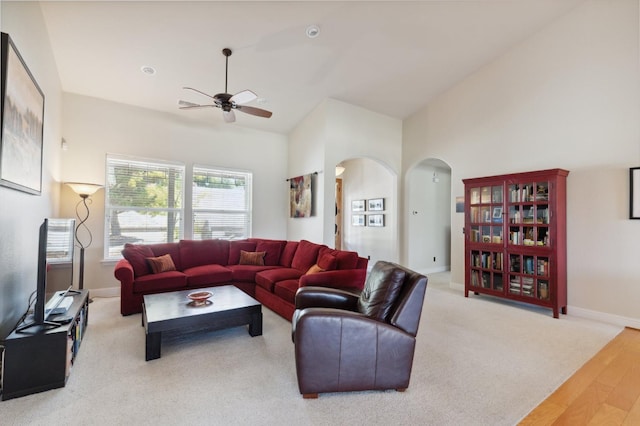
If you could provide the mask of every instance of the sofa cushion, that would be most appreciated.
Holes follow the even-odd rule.
[[[179,244],[174,242],[175,243],[166,243],[150,244],[149,247],[152,250],[155,257],[161,256],[166,254],[170,255],[175,266],[177,270],[181,271],[182,269],[181,261],[180,256],[180,249]]]
[[[187,286],[190,287],[200,286],[212,284],[230,283],[232,279],[232,271],[224,266],[216,264],[212,264],[208,265],[202,265],[186,269],[183,271],[187,277]]]
[[[255,251],[259,252],[262,251],[266,252],[264,259],[264,264],[269,266],[273,266],[278,265],[281,257],[281,254],[286,242],[285,241],[271,240],[262,240],[257,242]]]
[[[174,264],[170,254],[166,254],[161,256],[147,258],[151,271],[155,274],[163,272],[174,271],[176,270],[175,264]]]
[[[291,279],[299,279],[305,271],[303,272],[297,269],[291,268],[278,268],[274,269],[266,270],[257,273],[255,277],[256,285],[261,287],[273,293],[273,289],[276,282]]]
[[[265,265],[264,259],[266,252],[262,251],[251,252],[247,251],[241,250],[240,254],[240,258],[238,264],[242,265],[246,265],[263,266]]]
[[[334,269],[342,270],[349,269],[356,269],[358,264],[358,259],[359,257],[357,252],[341,250],[337,250],[326,247],[322,247],[318,253],[319,259],[326,254],[333,254],[336,258],[336,266]]]
[[[287,241],[282,250],[282,253],[280,259],[279,265],[288,268],[290,268],[294,256],[297,250],[298,242],[296,241]]]
[[[358,311],[367,316],[382,321],[386,321],[389,313],[399,294],[402,288],[406,273],[403,269],[390,265],[383,265],[379,261],[371,271],[366,281],[363,289],[358,300]]]
[[[294,279],[289,279],[291,280],[286,280],[277,282],[274,287],[273,293],[289,303],[295,303],[295,295],[298,289],[299,285],[298,280]]]
[[[122,252],[123,257],[133,266],[134,276],[138,277],[146,275],[151,272],[147,260],[147,258],[155,256],[149,245],[137,245],[126,243]]]
[[[229,259],[229,241],[225,240],[214,239],[210,240],[182,240],[179,242],[182,265],[183,270],[198,266],[215,264],[220,265],[226,265]]]
[[[322,245],[316,244],[306,240],[301,240],[298,245],[297,249],[294,256],[292,260],[291,267],[299,270],[305,272],[313,265],[315,264],[318,257],[318,253]]]
[[[332,253],[327,252],[319,256],[317,264],[323,271],[332,270],[336,269],[337,265],[337,260],[336,256]]]
[[[229,247],[229,257],[227,265],[235,265],[239,264],[240,257],[240,253],[242,250],[250,252],[256,251],[256,242],[248,240],[235,240],[230,242]]]
[[[187,284],[187,278],[184,273],[177,271],[169,271],[156,274],[147,274],[136,279],[133,284],[133,293],[148,294],[174,290],[178,290],[186,288]]]
[[[278,267],[272,266],[266,266],[244,265],[230,265],[226,267],[232,271],[232,282],[248,282],[255,283],[255,278],[257,273],[267,270],[276,268]]]

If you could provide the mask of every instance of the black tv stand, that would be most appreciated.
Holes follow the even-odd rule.
[[[62,325],[58,322],[50,321],[56,327],[40,324],[28,324],[23,332],[14,331],[2,342],[5,347],[4,356],[2,382],[2,401],[65,386],[79,351],[80,345],[88,324],[89,302],[89,291],[81,290],[74,297],[73,303],[68,309],[65,315],[72,318],[70,322]]]

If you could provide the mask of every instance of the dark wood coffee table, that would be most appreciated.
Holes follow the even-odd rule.
[[[160,358],[162,333],[170,331],[179,332],[187,332],[204,329],[209,330],[215,330],[247,325],[249,333],[252,337],[262,335],[262,312],[260,303],[233,285],[146,295],[143,302],[142,322],[146,333],[146,361]],[[194,306],[186,295],[196,291],[211,291],[213,295],[208,304],[201,306]]]

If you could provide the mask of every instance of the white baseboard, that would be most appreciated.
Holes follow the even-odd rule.
[[[417,272],[421,274],[426,275],[434,273],[445,272],[450,270],[450,266],[440,266],[438,267],[426,269],[416,269],[415,272]]]
[[[568,315],[589,319],[618,326],[640,329],[640,319],[626,317],[618,315],[586,309],[569,305],[567,308]]]
[[[628,327],[638,329],[640,329],[640,319],[625,317],[619,315],[596,311],[569,305],[567,308],[568,315],[592,320],[622,327]],[[464,284],[450,282],[450,288],[464,292]]]

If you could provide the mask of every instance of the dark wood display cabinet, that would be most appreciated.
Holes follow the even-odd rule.
[[[36,327],[20,332],[13,332],[4,341],[4,356],[2,380],[2,401],[56,388],[64,387],[69,376],[80,347],[88,323],[89,297],[88,290],[80,290],[79,294],[75,294],[73,303],[68,309],[65,315],[73,318],[70,323],[44,330]]]
[[[472,292],[476,294],[485,294],[537,305],[552,309],[554,318],[558,318],[560,312],[566,315],[567,301],[566,274],[566,179],[569,172],[563,168],[470,179],[464,179],[465,191],[465,298]]]

